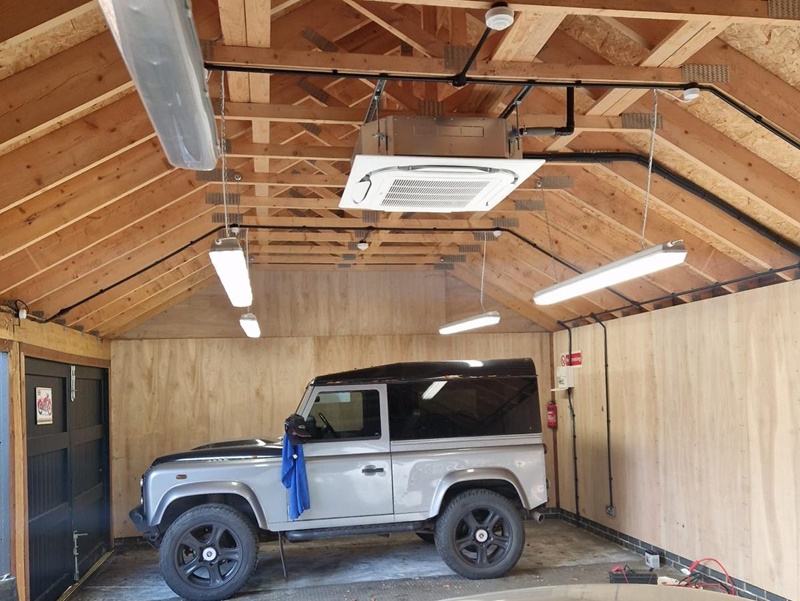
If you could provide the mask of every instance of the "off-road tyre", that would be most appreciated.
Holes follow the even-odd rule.
[[[206,504],[189,509],[172,523],[163,538],[159,551],[159,566],[164,580],[175,593],[188,601],[219,601],[229,598],[242,588],[255,570],[258,554],[258,543],[254,524],[242,514],[229,506],[218,504]]]
[[[435,543],[442,560],[455,572],[469,579],[487,579],[500,577],[516,565],[524,547],[525,531],[521,514],[510,500],[498,493],[484,489],[472,489],[459,494],[452,499],[437,520],[435,532]]]

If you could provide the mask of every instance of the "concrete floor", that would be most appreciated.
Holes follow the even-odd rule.
[[[433,601],[483,592],[547,585],[608,582],[608,571],[616,565],[627,564],[634,568],[644,568],[642,557],[559,520],[549,520],[539,525],[528,523],[526,547],[517,566],[502,579],[471,581],[452,573],[440,559],[433,545],[423,542],[413,534],[395,535],[389,538],[373,536],[285,545],[288,580],[283,580],[277,543],[265,543],[260,546],[259,565],[249,583],[235,599],[243,601],[301,600],[338,601]],[[71,601],[109,601],[113,600],[170,601],[178,599],[162,580],[158,569],[156,552],[147,546],[130,545],[121,548],[71,597]]]

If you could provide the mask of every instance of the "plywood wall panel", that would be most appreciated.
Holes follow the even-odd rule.
[[[445,272],[376,272],[344,271],[318,272],[255,271],[252,275],[254,298],[252,310],[258,317],[264,337],[342,336],[353,335],[431,334],[447,321],[446,308]],[[125,334],[127,339],[204,338],[240,337],[239,317],[243,311],[232,308],[219,283],[215,282],[206,289]],[[519,318],[520,331],[536,329],[527,319]],[[478,297],[475,293],[475,312],[478,307]]]
[[[551,349],[548,334],[475,334],[447,337],[437,336],[356,336],[290,337],[256,339],[186,339],[113,341],[112,346],[112,432],[114,531],[116,537],[136,535],[127,518],[127,511],[139,501],[139,477],[157,456],[217,440],[257,437],[276,437],[281,434],[284,418],[295,410],[307,382],[315,375],[398,361],[533,357],[541,376],[539,393],[545,402],[549,398]]]
[[[718,557],[737,577],[789,598],[800,598],[797,542],[800,536],[800,416],[800,311],[797,306],[800,282],[789,283],[608,322],[614,498],[618,516],[610,519],[603,510],[608,499],[604,412],[598,409],[604,394],[602,370],[602,329],[596,325],[573,329],[573,348],[584,351],[584,367],[578,369],[574,394],[578,440],[578,471],[581,515],[686,557]],[[571,442],[566,395],[559,392],[558,401],[563,425],[558,431],[561,505],[574,511]],[[554,334],[553,351],[555,360],[567,347],[567,332]]]

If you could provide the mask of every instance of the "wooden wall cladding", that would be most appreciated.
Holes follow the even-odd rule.
[[[252,310],[258,317],[264,337],[435,334],[444,323],[480,312],[480,292],[445,272],[425,271],[402,271],[380,272],[346,271],[317,272],[309,271],[255,271],[253,275],[254,299]],[[216,282],[156,317],[124,334],[124,339],[209,338],[239,338],[242,334],[237,320],[244,311],[232,308],[220,284]],[[499,310],[503,319],[493,332],[542,332],[541,327],[490,298],[485,297],[486,310]]]
[[[587,518],[689,558],[717,557],[734,576],[789,598],[800,599],[798,544],[800,535],[800,373],[800,282],[793,282],[608,322],[611,435],[616,518],[607,517],[606,421],[601,326],[594,325],[573,329],[573,350],[582,350],[584,366],[575,370],[574,403],[576,418],[580,514]],[[560,498],[563,508],[575,511],[571,435],[565,392],[556,394],[561,418],[558,434]],[[566,331],[554,334],[553,347],[556,361],[569,348]]]
[[[293,337],[256,339],[193,339],[112,341],[111,392],[113,533],[115,537],[136,535],[126,514],[139,500],[139,478],[156,456],[217,440],[253,437],[276,437],[281,434],[284,417],[294,411],[308,381],[316,375],[397,361],[533,357],[540,375],[540,396],[543,400],[542,407],[550,397],[552,353],[549,334],[478,334],[450,336],[387,336]]]

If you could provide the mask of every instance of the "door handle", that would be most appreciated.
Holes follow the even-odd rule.
[[[385,471],[383,467],[377,467],[373,465],[367,465],[362,468],[362,473],[369,475],[369,474],[382,473]]]

